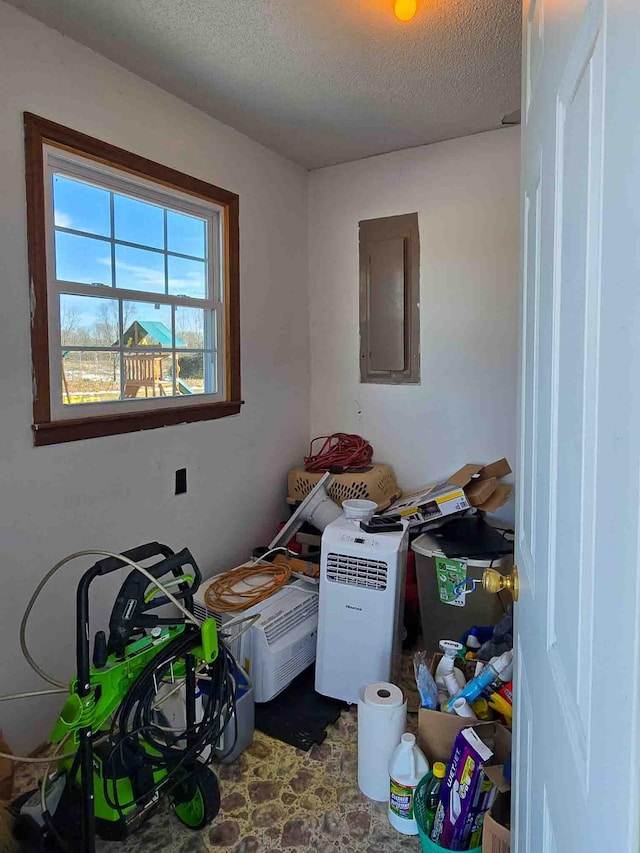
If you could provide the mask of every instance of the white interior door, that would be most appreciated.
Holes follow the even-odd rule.
[[[522,591],[516,610],[516,669],[515,798],[512,833],[515,853],[638,852],[640,615],[639,502],[640,436],[640,1],[632,0],[524,0],[522,227],[522,323],[517,555]]]

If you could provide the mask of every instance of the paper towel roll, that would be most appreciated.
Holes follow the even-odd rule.
[[[387,801],[389,796],[389,776],[388,767],[390,758],[406,729],[407,706],[402,691],[394,684],[378,682],[361,689],[358,704],[358,784],[360,789],[368,798],[378,801]]]
[[[364,702],[368,705],[377,707],[394,708],[400,707],[404,701],[404,697],[401,689],[392,684],[383,682],[377,682],[369,685],[364,688]]]

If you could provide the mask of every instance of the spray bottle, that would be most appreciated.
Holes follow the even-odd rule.
[[[453,711],[454,702],[462,698],[466,699],[470,703],[474,702],[482,693],[488,687],[501,676],[501,674],[511,666],[513,658],[513,650],[504,653],[496,660],[488,664],[481,673],[469,682],[460,692],[457,696],[451,698],[447,704],[443,709],[449,712]]]
[[[462,644],[451,640],[443,639],[438,642],[443,655],[437,666],[435,674],[435,680],[438,690],[439,706],[447,702],[449,698],[456,696],[465,685],[466,680],[462,671],[454,666],[456,657],[463,649]]]

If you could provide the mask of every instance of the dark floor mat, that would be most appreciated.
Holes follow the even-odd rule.
[[[311,666],[300,674],[285,690],[268,703],[257,703],[255,707],[255,727],[265,734],[300,749],[308,751],[314,743],[321,744],[327,735],[326,727],[337,720],[341,712],[350,706],[342,701],[322,696],[314,690],[315,668]]]

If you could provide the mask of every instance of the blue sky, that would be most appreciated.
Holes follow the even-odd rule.
[[[169,295],[205,297],[206,255],[206,224],[204,220],[167,209],[167,244],[165,248],[164,209],[56,174],[54,178],[54,205],[55,223],[58,228],[70,228],[83,233],[79,235],[56,230],[55,245],[57,278],[62,280],[105,285],[105,295],[111,289],[113,272],[110,243],[95,237],[111,237],[111,198],[113,194],[114,238],[150,248],[194,256],[190,259],[167,255]],[[165,293],[164,254],[115,243],[115,286],[152,293]],[[75,302],[81,325],[88,326],[95,322],[97,304],[103,300],[76,298]],[[157,311],[150,303],[148,311],[159,319],[164,309]]]

